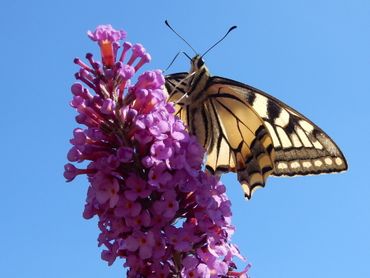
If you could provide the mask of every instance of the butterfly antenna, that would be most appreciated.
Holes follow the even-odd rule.
[[[212,49],[217,45],[223,40],[224,40],[231,31],[237,28],[237,26],[232,26],[223,37],[219,40],[206,51],[205,52],[205,53],[201,55],[201,59],[202,58]]]
[[[197,54],[197,50],[196,52],[195,50],[186,40],[173,29],[170,25],[166,19],[165,22],[165,23],[170,29],[171,30],[181,39],[193,50],[195,54]],[[185,55],[187,56],[186,53]]]
[[[177,58],[180,54],[184,54],[191,62],[191,57],[186,53],[182,51],[181,51],[177,53],[170,63],[165,70],[162,71],[162,73],[166,72],[172,65]]]

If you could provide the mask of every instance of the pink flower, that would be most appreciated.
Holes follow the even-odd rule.
[[[158,187],[162,185],[163,186],[164,185],[171,180],[171,174],[166,170],[168,170],[164,163],[160,163],[162,164],[154,165],[152,166],[149,172],[149,184],[153,186],[154,187]]]
[[[129,200],[134,201],[138,198],[144,198],[148,197],[151,193],[152,191],[148,186],[148,184],[144,180],[139,177],[135,175],[131,175],[126,179],[126,183],[127,189],[124,194],[125,194],[125,197]]]
[[[139,76],[136,83],[131,85],[131,80],[140,68],[150,60],[150,56],[142,45],[121,41],[127,34],[123,31],[114,30],[111,25],[103,25],[87,35],[100,46],[102,64],[94,59],[92,54],[86,55],[87,63],[77,58],[74,62],[81,68],[75,76],[83,84],[74,84],[71,88],[73,96],[71,105],[77,112],[76,121],[82,126],[73,130],[72,146],[67,156],[69,161],[75,163],[87,162],[87,166],[78,168],[70,163],[66,163],[64,175],[67,181],[71,181],[78,175],[86,174],[89,183],[83,216],[87,219],[97,216],[100,233],[98,237],[99,246],[104,246],[101,257],[110,265],[118,258],[124,258],[127,269],[127,277],[139,278],[148,277],[236,277],[245,275],[246,271],[236,272],[233,257],[241,257],[238,249],[230,243],[234,228],[231,224],[231,203],[226,196],[225,188],[217,178],[202,171],[204,151],[195,138],[188,134],[183,123],[173,114],[175,110],[172,104],[166,102],[168,95],[163,89],[165,80],[160,70],[148,71]]]
[[[207,278],[211,277],[211,271],[207,266],[206,264],[202,263],[199,264],[192,268],[184,268],[181,273],[183,278]],[[215,276],[218,277],[218,276],[219,275]]]
[[[108,265],[112,265],[116,259],[117,257],[118,244],[114,243],[116,244],[111,245],[111,248],[107,250],[103,250],[101,255],[102,259],[108,262]]]
[[[135,232],[132,236],[128,236],[128,237],[123,246],[121,246],[122,249],[126,249],[129,251],[133,252],[137,250],[139,250],[139,255],[141,259],[147,259],[151,257],[152,256],[152,252],[155,245],[155,241],[154,238],[153,233],[149,231],[149,232],[145,233],[139,232]]]
[[[109,201],[109,205],[112,209],[117,203],[119,199],[118,193],[119,189],[119,183],[117,179],[108,177],[102,174],[98,175],[94,175],[96,176],[92,179],[92,185],[94,189],[95,187],[96,193],[96,197],[97,201],[101,204],[103,204]]]
[[[87,32],[88,36],[94,41],[98,41],[98,42],[106,40],[113,42],[117,42],[118,41],[126,38],[126,32],[122,30],[117,30],[113,29],[111,25],[107,24],[109,25],[99,25],[94,32],[90,31]]]
[[[162,196],[162,199],[154,202],[153,206],[153,210],[155,214],[163,216],[164,218],[173,219],[173,218],[178,210],[179,209],[179,205],[177,201],[176,200],[176,192],[173,190],[168,190],[167,192],[166,190]]]
[[[65,170],[64,175],[64,176],[68,182],[72,181],[79,173],[78,169],[72,164],[71,163],[67,163],[64,167]]]
[[[132,228],[132,230],[138,229],[140,228],[149,227],[151,223],[151,217],[148,211],[147,210],[143,210],[139,215],[132,217],[127,217],[126,219],[126,223],[128,227]]]

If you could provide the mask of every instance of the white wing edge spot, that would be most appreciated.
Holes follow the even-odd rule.
[[[283,162],[279,162],[277,165],[277,168],[280,169],[287,169],[288,167],[287,163]]]
[[[324,160],[327,165],[332,165],[333,162],[331,158],[328,157],[327,156]]]
[[[337,157],[335,160],[335,163],[339,166],[341,166],[343,164],[343,160],[341,158]]]
[[[299,168],[300,168],[300,163],[298,161],[294,161],[290,163],[290,167],[294,169]]]

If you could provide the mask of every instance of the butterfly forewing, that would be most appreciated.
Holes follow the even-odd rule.
[[[168,99],[169,102],[174,102],[176,111],[175,114],[179,114],[181,109],[184,105],[186,91],[184,90],[188,87],[188,83],[182,84],[182,80],[186,80],[186,75],[187,77],[188,73],[175,73],[177,74],[168,75],[166,78],[166,88],[169,94]],[[183,119],[183,117],[180,118]]]
[[[287,105],[273,97],[263,92],[252,87],[229,79],[214,76],[212,80],[214,85],[224,86],[238,94],[240,98],[245,99],[262,118],[272,139],[276,157],[273,175],[289,175],[287,176],[339,172],[347,169],[347,164],[343,155],[332,139],[316,125],[301,114]]]

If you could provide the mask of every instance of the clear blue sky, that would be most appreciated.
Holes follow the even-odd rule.
[[[1,6],[0,17],[2,36],[0,45],[2,110],[0,119],[1,137],[0,235],[2,251],[0,255],[0,277],[32,278],[99,277],[125,277],[119,261],[110,268],[101,259],[96,240],[98,233],[95,221],[85,221],[82,216],[87,184],[85,177],[69,184],[65,183],[62,174],[74,122],[74,111],[67,105],[71,97],[69,89],[74,79],[73,75],[77,68],[72,62],[75,56],[83,57],[87,51],[96,51],[96,46],[85,36],[87,29],[94,29],[97,24],[111,23],[114,27],[127,29],[129,41],[143,43],[154,59],[145,69],[165,68],[179,50],[193,52],[162,23],[166,19],[200,52],[206,51],[231,25],[238,25],[238,29],[206,56],[206,62],[212,73],[234,79],[262,89],[279,98],[303,113],[325,130],[338,144],[348,159],[349,171],[343,174],[288,178],[270,178],[266,188],[257,192],[251,202],[245,202],[235,176],[230,174],[223,179],[233,203],[233,222],[237,228],[234,240],[253,265],[250,274],[252,278],[370,277],[370,182],[367,174],[370,170],[369,148],[370,136],[369,120],[370,84],[370,2],[366,0],[299,0],[263,1],[259,0],[201,1],[104,1],[22,1],[5,1]],[[180,57],[168,72],[186,71],[190,67],[186,57]]]

